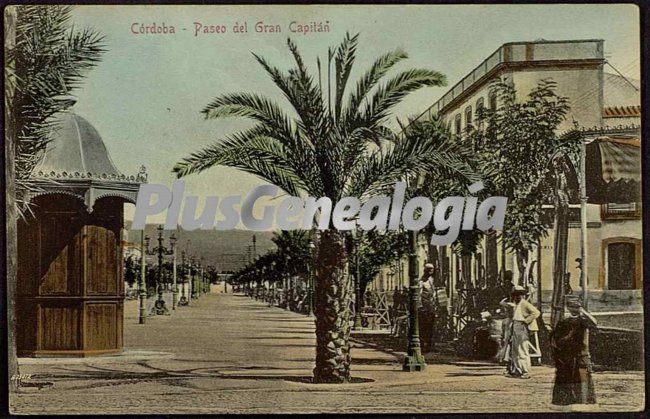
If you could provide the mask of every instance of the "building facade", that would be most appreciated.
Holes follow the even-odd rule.
[[[640,97],[639,82],[605,71],[606,67],[612,71],[604,56],[604,40],[514,42],[504,44],[472,70],[419,117],[426,118],[436,114],[443,118],[452,133],[461,136],[471,129],[477,129],[477,110],[482,107],[497,108],[498,101],[493,82],[499,79],[515,88],[518,97],[524,98],[542,79],[551,79],[557,84],[556,93],[569,99],[570,111],[558,130],[563,133],[577,126],[588,144],[587,153],[596,154],[598,161],[594,163],[604,170],[595,175],[598,179],[618,176],[622,171],[639,186],[638,197],[631,202],[587,202],[587,223],[586,269],[589,308],[596,311],[640,311],[642,290],[640,184]],[[486,239],[469,262],[464,262],[448,248],[430,249],[425,242],[421,243],[419,260],[432,260],[432,249],[450,277],[449,286],[452,295],[458,297],[455,288],[469,279],[475,283],[485,273],[487,252],[496,251],[499,272],[511,270],[515,279],[519,276],[514,254],[502,254],[501,244],[490,250]],[[530,277],[541,294],[532,298],[546,306],[550,301],[553,285],[554,231],[549,228],[547,237],[541,241],[538,251],[532,252]],[[581,292],[580,279],[581,236],[580,203],[573,203],[570,207],[567,258],[567,271],[570,275],[570,284],[575,293]],[[404,260],[395,267],[383,269],[374,287],[390,288],[407,286],[406,264]],[[602,192],[588,173],[586,179],[588,192]]]

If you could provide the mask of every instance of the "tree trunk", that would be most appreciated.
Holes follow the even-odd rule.
[[[528,262],[528,250],[517,250],[516,255],[518,272],[518,276],[517,283],[522,286],[527,287],[526,277]]]
[[[472,278],[471,277],[471,267],[472,253],[462,253],[460,258],[461,264],[461,272],[462,284],[463,288],[468,289],[473,288]]]
[[[315,315],[316,333],[316,365],[313,371],[315,383],[342,383],[350,381],[350,368],[351,360],[349,340],[350,329],[349,318],[349,302],[350,290],[349,277],[346,273],[347,256],[343,234],[334,230],[325,230],[321,234],[316,253]]]
[[[17,357],[16,338],[16,322],[15,317],[17,270],[17,229],[18,213],[16,203],[15,178],[15,136],[10,111],[9,103],[12,99],[11,95],[5,92],[5,121],[7,122],[5,135],[5,198],[7,231],[6,240],[6,286],[7,322],[7,340],[8,374],[10,391],[15,391],[19,386],[19,369]],[[14,48],[16,15],[17,6],[5,8],[5,50]],[[10,84],[5,77],[5,89]]]
[[[487,233],[486,238],[486,281],[489,287],[495,287],[498,283],[498,259],[497,250],[498,246],[497,241],[497,234],[494,230]]]

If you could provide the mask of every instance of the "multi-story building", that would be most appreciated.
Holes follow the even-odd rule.
[[[640,155],[640,99],[639,82],[604,70],[618,71],[606,63],[603,40],[543,41],[532,42],[516,42],[504,44],[472,70],[421,115],[423,119],[435,113],[446,121],[452,133],[462,136],[469,127],[476,128],[477,110],[483,107],[496,108],[498,99],[492,82],[499,79],[515,87],[518,96],[523,98],[543,79],[551,79],[557,84],[556,93],[569,99],[570,111],[558,130],[567,131],[577,125],[583,131],[587,146],[588,169],[586,178],[587,195],[600,195],[600,201],[591,198],[587,202],[587,221],[586,271],[590,309],[598,311],[630,311],[641,310],[642,271],[641,266]],[[513,255],[508,253],[502,258],[502,247],[485,240],[469,264],[461,262],[447,247],[443,263],[456,284],[459,278],[475,278],[485,271],[487,253],[497,252],[498,271],[511,270],[518,278],[517,265]],[[581,233],[580,204],[574,203],[570,209],[567,267],[573,292],[580,292],[580,272],[576,259],[581,257]],[[542,303],[549,303],[553,285],[553,257],[554,233],[552,229],[532,257],[539,259],[532,275],[536,283],[541,278]],[[605,186],[621,179],[639,189],[638,198],[632,202],[607,202]],[[383,283],[398,284],[387,268],[381,273]],[[471,273],[462,273],[462,266],[471,266]]]

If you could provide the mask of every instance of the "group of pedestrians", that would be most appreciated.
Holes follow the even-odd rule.
[[[568,311],[550,332],[551,350],[556,370],[552,399],[553,405],[595,404],[596,400],[592,375],[592,367],[589,350],[589,331],[595,329],[597,325],[595,318],[583,308],[581,300],[576,296],[571,294],[566,296],[566,307]],[[501,346],[497,356],[498,360],[506,365],[505,376],[518,379],[531,379],[531,336],[539,331],[538,319],[542,313],[527,298],[528,290],[520,285],[511,285],[509,296],[500,300],[500,306],[506,312],[506,317],[502,323]],[[419,332],[422,352],[425,353],[435,349],[437,322],[447,315],[447,292],[444,284],[436,282],[433,275],[434,265],[426,264],[420,281]]]

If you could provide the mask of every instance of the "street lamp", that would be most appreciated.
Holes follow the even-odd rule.
[[[178,305],[181,306],[187,306],[189,303],[187,296],[186,298],[187,271],[187,267],[185,263],[185,259],[186,255],[185,251],[181,251],[181,296]]]
[[[205,270],[204,258],[202,257],[201,256],[199,265],[200,271],[200,291],[201,295],[206,293],[205,277],[206,279]]]
[[[159,225],[157,229],[158,233],[158,245],[152,249],[149,248],[150,240],[148,236],[145,236],[145,253],[149,255],[158,255],[157,289],[158,297],[152,309],[152,314],[161,315],[168,315],[169,313],[163,298],[162,277],[162,273],[163,257],[166,255],[173,255],[175,246],[176,239],[172,232],[169,239],[170,245],[167,249],[163,244],[163,226]]]
[[[293,298],[293,291],[291,281],[291,269],[290,271],[291,263],[291,256],[287,254],[286,259],[286,270],[285,274],[287,275],[286,284],[286,291],[285,295],[287,296],[285,310],[289,310],[291,309],[290,305]]]
[[[310,257],[308,265],[309,272],[308,281],[308,294],[309,312],[308,314],[311,318],[314,314],[313,308],[314,304],[314,297],[313,299],[314,291],[314,277],[315,273],[313,264],[314,250],[316,246],[311,239],[309,242],[309,253]]]
[[[426,365],[425,360],[421,352],[418,325],[419,321],[418,316],[418,308],[420,304],[420,294],[417,273],[418,269],[417,264],[417,240],[416,231],[408,231],[409,252],[408,257],[409,283],[409,337],[408,341],[407,354],[404,360],[403,371],[422,371]]]
[[[191,299],[197,299],[198,297],[197,292],[198,292],[196,284],[196,280],[197,268],[194,256],[191,256],[190,261],[191,286]]]
[[[140,261],[139,296],[139,324],[145,324],[146,314],[146,299],[147,295],[146,282],[146,267],[145,244],[145,239],[144,228],[141,232]]]
[[[353,233],[355,257],[355,276],[354,274],[355,282],[355,313],[353,325],[353,330],[360,330],[362,327],[361,310],[362,300],[361,302],[360,281],[360,252],[361,232],[354,228]]]

